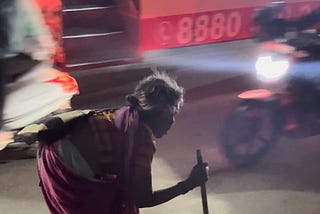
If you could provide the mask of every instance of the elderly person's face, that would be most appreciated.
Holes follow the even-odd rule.
[[[164,108],[150,112],[147,117],[146,117],[144,122],[150,127],[153,132],[153,133],[156,138],[160,138],[166,134],[173,124],[175,120],[175,116],[177,113],[177,108],[175,107],[164,107]]]

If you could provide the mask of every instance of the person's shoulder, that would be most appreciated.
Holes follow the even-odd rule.
[[[108,121],[112,121],[115,118],[116,112],[118,109],[104,109],[102,110],[95,110],[94,115],[101,117],[102,117],[106,120]]]
[[[8,10],[10,10],[16,7],[17,3],[17,0],[1,0],[0,3],[0,9],[1,13],[3,13]]]
[[[113,129],[114,127],[114,120],[116,116],[116,110],[118,109],[103,109],[101,110],[94,110],[92,114],[93,117],[91,118],[94,118],[96,125],[100,127],[99,129]]]
[[[32,1],[18,0],[14,0],[13,5],[15,5],[16,8],[25,9],[29,9],[30,7],[34,7],[35,5],[36,4]]]

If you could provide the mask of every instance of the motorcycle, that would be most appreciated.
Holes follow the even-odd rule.
[[[0,151],[6,147],[11,147],[18,146],[21,142],[17,134],[24,126],[40,121],[49,115],[70,110],[70,101],[73,95],[79,93],[78,89],[78,85],[75,79],[65,72],[60,71],[54,68],[46,62],[39,62],[39,63],[26,72],[20,75],[13,81],[8,82],[5,86],[5,99],[3,111],[3,123],[0,140]]]
[[[310,31],[288,33],[285,38],[268,41],[261,43],[261,54],[256,61],[256,76],[262,87],[252,90],[242,92],[238,96],[240,102],[226,120],[222,132],[222,147],[227,157],[237,166],[245,166],[254,163],[263,157],[273,146],[282,135],[292,138],[302,138],[315,135],[320,134],[320,86],[316,72],[319,67],[318,61],[320,56],[320,38],[316,30]]]

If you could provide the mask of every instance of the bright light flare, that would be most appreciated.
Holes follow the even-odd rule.
[[[257,78],[261,81],[266,82],[270,82],[277,81],[287,74],[289,67],[289,61],[287,60],[281,60],[273,61],[272,56],[262,56],[264,57],[259,57],[255,65],[256,69]]]

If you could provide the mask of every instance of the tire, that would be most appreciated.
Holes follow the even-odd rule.
[[[232,113],[226,121],[222,133],[222,147],[228,159],[232,161],[235,166],[246,166],[255,163],[265,155],[275,143],[279,137],[280,133],[279,123],[276,123],[278,119],[272,110],[266,106],[263,102],[254,102],[245,102],[237,107]]]

